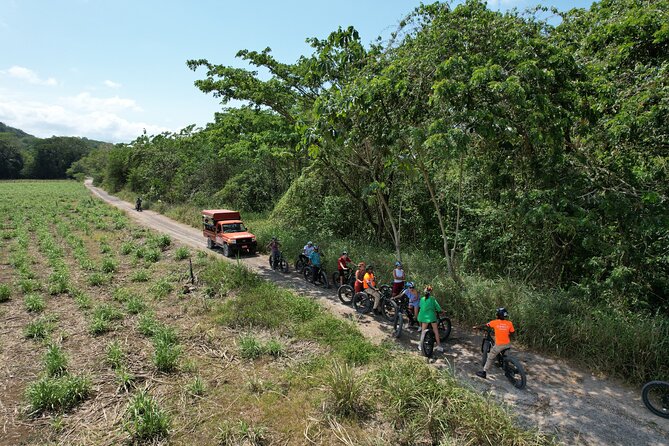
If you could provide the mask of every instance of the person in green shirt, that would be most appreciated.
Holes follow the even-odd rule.
[[[443,352],[444,350],[441,345],[438,327],[438,315],[443,311],[435,298],[431,295],[432,291],[432,286],[429,285],[425,287],[424,294],[420,301],[420,309],[418,315],[418,321],[421,325],[421,338],[417,348],[421,350],[423,341],[429,327],[431,325],[434,332],[437,345],[434,350],[438,352]]]

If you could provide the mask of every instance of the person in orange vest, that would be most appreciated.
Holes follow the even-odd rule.
[[[492,328],[494,332],[495,345],[493,346],[488,354],[483,370],[475,372],[477,376],[485,379],[497,356],[502,351],[511,347],[510,338],[510,334],[514,333],[515,331],[513,324],[508,318],[508,311],[503,307],[496,310],[497,319],[493,320],[486,324],[472,327],[475,329],[483,328],[485,326]]]

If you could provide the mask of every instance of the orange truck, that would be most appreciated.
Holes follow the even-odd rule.
[[[248,232],[243,223],[239,212],[223,209],[215,210],[202,210],[203,235],[207,240],[207,248],[212,249],[219,247],[222,249],[222,253],[227,257],[233,256],[244,253],[254,255],[257,250],[257,243],[256,238],[252,233]]]

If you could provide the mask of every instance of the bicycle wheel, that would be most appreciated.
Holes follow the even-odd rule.
[[[401,312],[399,310],[396,315],[395,319],[393,322],[393,336],[398,339],[401,335],[403,330],[404,322],[404,318]]]
[[[287,273],[289,272],[289,266],[287,261],[283,258],[281,258],[279,264],[279,268],[280,268],[282,272]]]
[[[428,358],[432,358],[434,349],[435,339],[434,332],[432,331],[432,327],[428,324],[427,332],[423,338],[422,347],[422,354]]]
[[[313,271],[311,268],[307,267],[306,266],[303,270],[303,275],[306,281],[312,283],[314,282]]]
[[[441,318],[438,323],[438,327],[440,336],[440,340],[443,344],[449,337],[451,333],[452,329],[452,324],[450,318]]]
[[[506,377],[512,385],[518,389],[523,389],[526,384],[526,375],[523,367],[519,360],[511,356],[504,356],[503,361],[503,370]]]
[[[328,280],[327,275],[323,270],[321,270],[319,276],[320,287],[321,286],[326,289],[330,288],[330,285]]]
[[[491,342],[486,339],[484,339],[482,343],[481,352],[482,350],[482,359],[481,366],[484,367],[487,361],[488,353],[490,352],[491,346]]]
[[[370,296],[363,292],[355,294],[353,298],[353,306],[357,312],[364,314],[368,313],[372,310],[373,306],[373,301]]]
[[[304,269],[305,265],[304,259],[303,259],[300,257],[298,257],[295,262],[294,265],[295,269],[298,273],[302,273]]]
[[[387,299],[383,298],[381,304],[381,309],[383,317],[389,322],[394,322],[397,314],[399,313],[397,303],[391,299]]]
[[[273,258],[274,257],[270,254],[268,259],[270,268],[273,269],[274,269]]]
[[[656,415],[665,418],[669,418],[669,382],[659,381],[652,381],[645,384],[642,389],[642,399],[647,408]]]
[[[354,294],[355,294],[353,287],[352,287],[348,285],[343,285],[338,288],[338,296],[341,302],[347,305],[349,305],[352,303]]]
[[[340,274],[338,270],[332,273],[332,281],[331,283],[336,286],[340,286],[339,284],[340,278]]]

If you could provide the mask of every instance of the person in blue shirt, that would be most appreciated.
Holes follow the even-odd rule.
[[[314,246],[313,252],[309,256],[309,262],[312,268],[314,281],[319,276],[321,268],[321,260],[320,251],[318,246]]]

